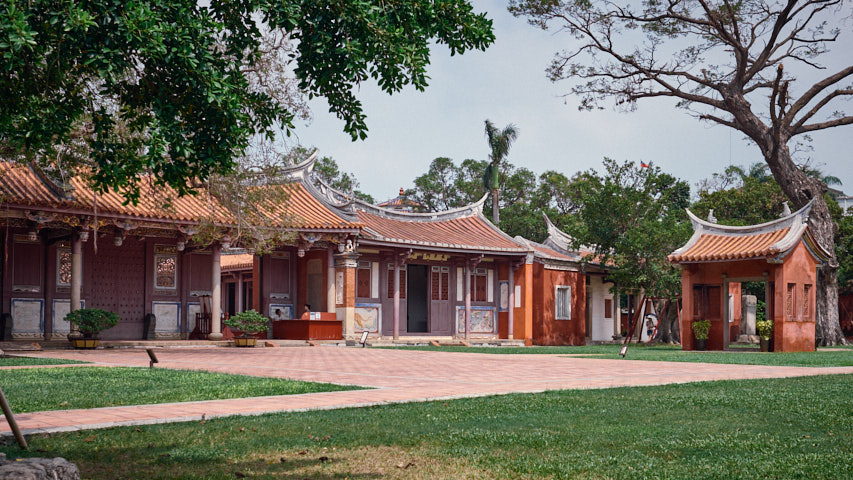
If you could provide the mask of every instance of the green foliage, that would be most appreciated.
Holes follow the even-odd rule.
[[[211,175],[229,173],[253,136],[271,136],[278,127],[289,133],[297,111],[252,82],[250,72],[263,55],[262,31],[270,30],[293,41],[293,71],[303,93],[327,98],[331,111],[345,122],[344,130],[355,139],[368,135],[364,112],[355,94],[359,85],[372,78],[385,92],[394,93],[409,85],[421,91],[427,86],[430,42],[446,45],[452,55],[472,49],[484,49],[494,41],[491,20],[474,12],[467,0],[387,2],[373,0],[338,2],[251,0],[202,3],[192,0],[96,0],[85,2],[66,0],[10,1],[0,8],[0,141],[4,157],[55,165],[65,169],[80,164],[90,167],[98,190],[123,190],[131,201],[138,200],[138,184],[149,172],[156,183],[170,185],[183,195],[194,189],[188,179],[207,180]]]
[[[692,328],[695,338],[698,340],[704,339],[707,340],[711,324],[710,320],[697,320],[692,322]]]
[[[853,292],[853,211],[848,211],[846,215],[842,216],[837,220],[838,228],[836,235],[836,252],[839,263],[838,280],[839,289],[844,292]]]
[[[689,199],[689,184],[663,172],[653,164],[646,168],[641,168],[632,161],[621,163],[605,158],[603,174],[592,170],[578,174],[573,178],[565,196],[574,209],[574,214],[564,216],[561,228],[576,240],[574,248],[586,247],[593,249],[598,259],[611,265],[609,276],[625,291],[638,291],[643,288],[647,295],[674,298],[680,291],[680,271],[668,262],[667,255],[684,244],[690,236],[691,228],[684,211]]]
[[[481,199],[484,193],[482,180],[491,164],[486,161],[467,159],[457,166],[451,158],[439,157],[432,161],[427,172],[415,178],[414,182],[415,188],[407,192],[411,199],[421,204],[423,210],[429,212],[442,211],[468,205]],[[507,211],[500,221],[500,228],[512,236],[520,235],[538,241],[545,237],[545,228],[541,213],[547,206],[534,173],[528,169],[517,167],[506,161],[500,163],[501,176],[504,180],[499,201],[502,210]],[[484,215],[490,217],[493,207],[489,201],[484,207]]]
[[[245,335],[262,332],[268,329],[268,319],[256,311],[254,309],[238,313],[228,318],[223,322],[230,327],[242,331]]]
[[[115,406],[197,401],[262,396],[295,394],[360,389],[356,387],[279,379],[198,371],[176,370],[161,368],[95,367],[34,368],[30,369],[0,370],[0,382],[15,412],[98,408]]]
[[[119,321],[119,317],[116,313],[95,308],[85,308],[69,312],[63,320],[70,322],[75,325],[84,336],[96,336],[102,331],[113,327],[117,325]]]
[[[321,157],[316,162],[314,168],[315,174],[323,181],[330,186],[344,193],[352,193],[354,197],[366,202],[373,204],[374,200],[372,196],[359,190],[359,182],[353,174],[341,170],[335,160],[330,157]]]
[[[761,339],[768,340],[773,336],[774,325],[772,319],[765,319],[761,320],[756,320],[756,330]]]
[[[691,210],[701,218],[706,218],[710,209],[714,209],[714,215],[720,224],[741,226],[758,224],[777,219],[783,211],[783,204],[787,199],[769,172],[765,163],[755,163],[748,169],[738,166],[730,166],[721,174],[714,174],[712,178],[700,184],[699,199],[691,206]]]

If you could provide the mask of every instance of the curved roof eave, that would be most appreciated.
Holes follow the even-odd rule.
[[[700,219],[688,209],[685,210],[693,226],[694,230],[701,230],[705,233],[724,235],[737,235],[759,233],[781,229],[793,226],[797,219],[800,218],[800,223],[807,219],[814,202],[814,198],[800,209],[787,216],[757,225],[741,226],[730,226],[713,223]]]

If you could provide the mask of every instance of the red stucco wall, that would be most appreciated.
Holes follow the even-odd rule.
[[[579,272],[574,272],[548,269],[540,263],[534,263],[533,275],[534,279],[533,306],[533,340],[536,345],[584,345],[586,337],[585,316],[586,297],[585,276]],[[555,290],[556,286],[571,286],[571,320],[555,320]]]

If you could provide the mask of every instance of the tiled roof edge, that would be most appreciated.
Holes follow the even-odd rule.
[[[700,230],[704,233],[720,235],[740,235],[764,233],[783,229],[789,227],[794,227],[799,218],[799,224],[807,221],[809,214],[814,202],[813,198],[803,207],[787,216],[761,224],[745,226],[730,226],[713,223],[700,219],[688,209],[685,209],[693,226],[694,230]]]

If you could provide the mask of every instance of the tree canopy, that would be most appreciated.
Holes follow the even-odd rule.
[[[822,196],[827,185],[798,168],[788,143],[793,139],[817,131],[853,124],[853,116],[843,111],[843,102],[853,97],[853,66],[848,55],[839,65],[826,66],[828,49],[850,32],[841,29],[839,18],[849,18],[849,2],[842,0],[690,0],[612,2],[608,0],[561,1],[545,0],[511,0],[509,9],[513,14],[527,17],[530,23],[544,29],[554,28],[573,37],[571,45],[556,54],[547,72],[550,80],[572,80],[571,93],[580,100],[580,109],[600,108],[603,101],[614,100],[617,106],[631,110],[640,99],[670,98],[701,120],[736,129],[757,146],[784,194],[799,209],[815,198],[809,221],[817,241],[832,252],[836,228]],[[823,345],[845,342],[838,323],[837,294],[837,261],[834,256],[818,273],[816,316],[817,336]]]
[[[684,210],[689,205],[690,191],[688,183],[662,171],[651,163],[646,169],[630,161],[620,163],[610,159],[604,159],[602,174],[593,169],[578,174],[572,179],[573,187],[568,193],[576,209],[576,214],[567,216],[561,228],[575,239],[574,249],[584,246],[593,250],[597,260],[609,264],[608,277],[617,282],[621,291],[638,292],[642,289],[651,296],[674,298],[680,293],[681,279],[680,270],[670,264],[666,256],[689,240],[692,230]]]
[[[254,135],[271,135],[275,126],[289,132],[296,111],[252,80],[251,68],[264,54],[263,32],[273,31],[294,41],[292,71],[302,92],[327,98],[332,112],[345,121],[345,129],[354,139],[367,137],[366,117],[355,93],[359,84],[372,79],[385,91],[393,94],[409,84],[420,91],[428,85],[429,42],[446,45],[451,54],[486,48],[494,39],[491,21],[464,0],[387,2],[372,0],[354,2],[239,0],[202,5],[195,0],[93,0],[85,3],[68,0],[10,1],[0,11],[0,152],[4,157],[70,168],[80,164],[90,168],[96,189],[121,189],[134,201],[140,176],[147,173],[183,194],[193,191],[190,180],[230,172]]]

